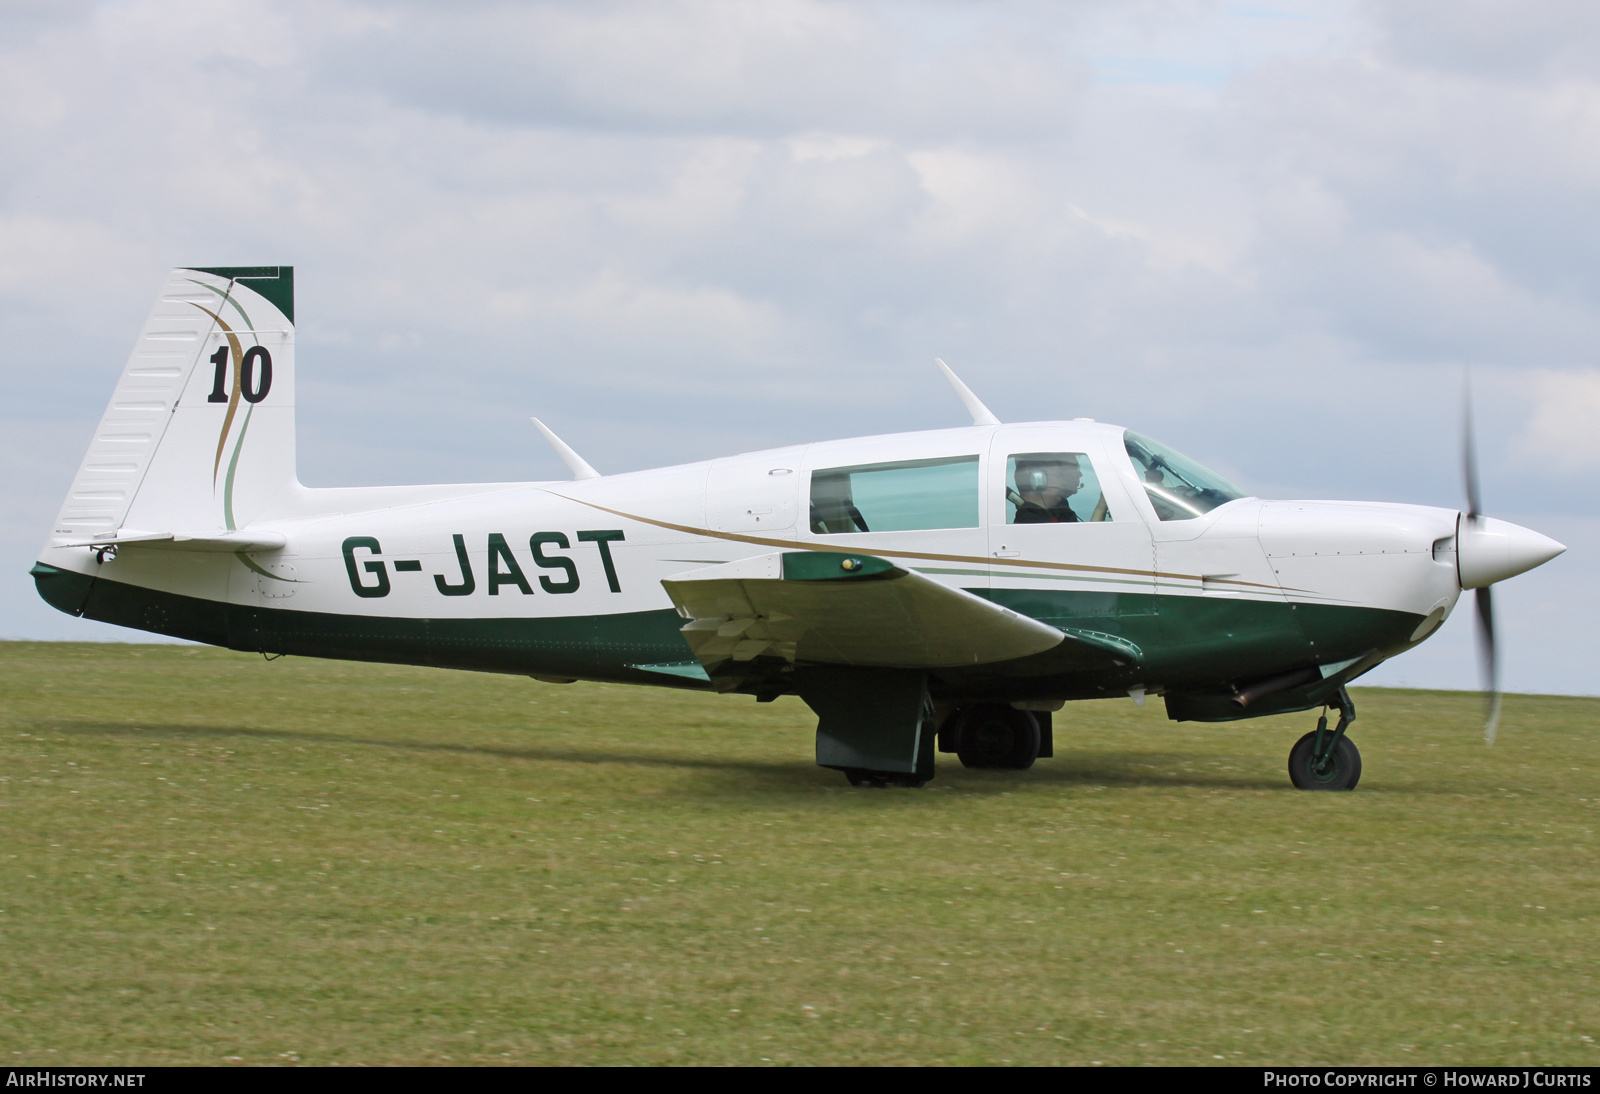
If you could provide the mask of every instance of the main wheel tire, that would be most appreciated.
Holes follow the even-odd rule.
[[[881,773],[864,769],[848,768],[843,770],[851,786],[881,789],[886,787],[888,783]]]
[[[968,708],[962,715],[956,752],[960,761],[967,768],[994,768],[1024,770],[1031,767],[1038,757],[1040,742],[1039,727],[1032,714],[999,704],[983,704]]]
[[[1358,749],[1348,737],[1341,737],[1332,754],[1320,769],[1314,762],[1313,755],[1317,734],[1314,730],[1306,734],[1294,745],[1289,756],[1288,769],[1293,786],[1303,790],[1317,790],[1346,791],[1355,789],[1362,774],[1362,763]]]
[[[928,778],[906,773],[876,771],[856,768],[844,769],[844,773],[852,786],[879,789],[890,787],[921,788],[925,786]]]

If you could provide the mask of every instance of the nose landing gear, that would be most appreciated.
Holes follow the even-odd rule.
[[[1337,693],[1336,701],[1340,714],[1336,729],[1328,733],[1326,712],[1320,717],[1316,729],[1300,738],[1292,748],[1288,763],[1289,774],[1294,787],[1304,790],[1353,790],[1359,781],[1362,769],[1359,751],[1345,734],[1348,727],[1356,718],[1355,709],[1346,690],[1342,686]]]

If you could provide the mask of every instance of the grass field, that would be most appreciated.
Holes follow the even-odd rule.
[[[1025,773],[966,772],[948,756],[927,790],[857,790],[811,762],[813,719],[801,704],[377,666],[257,657],[194,647],[0,643],[0,1052],[11,1064],[285,1063],[1323,1063],[1600,1064],[1599,700],[1509,696],[1498,745],[1482,746],[1475,696],[1407,691],[1356,692],[1365,775],[1355,794],[1306,794],[1289,788],[1284,758],[1311,715],[1216,726],[1167,723],[1158,702],[1075,704],[1057,718],[1057,756]]]

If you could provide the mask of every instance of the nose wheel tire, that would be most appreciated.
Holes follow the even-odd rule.
[[[1354,743],[1346,736],[1339,736],[1329,754],[1323,758],[1316,757],[1317,738],[1321,736],[1326,745],[1328,738],[1326,731],[1313,731],[1304,735],[1292,748],[1288,763],[1289,774],[1294,787],[1304,790],[1353,790],[1359,781],[1362,770],[1360,754]]]

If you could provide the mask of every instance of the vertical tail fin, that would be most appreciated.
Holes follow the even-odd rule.
[[[174,268],[146,322],[54,525],[53,540],[79,540],[126,531],[193,533],[230,530],[292,510],[295,490],[293,275],[292,266]]]

